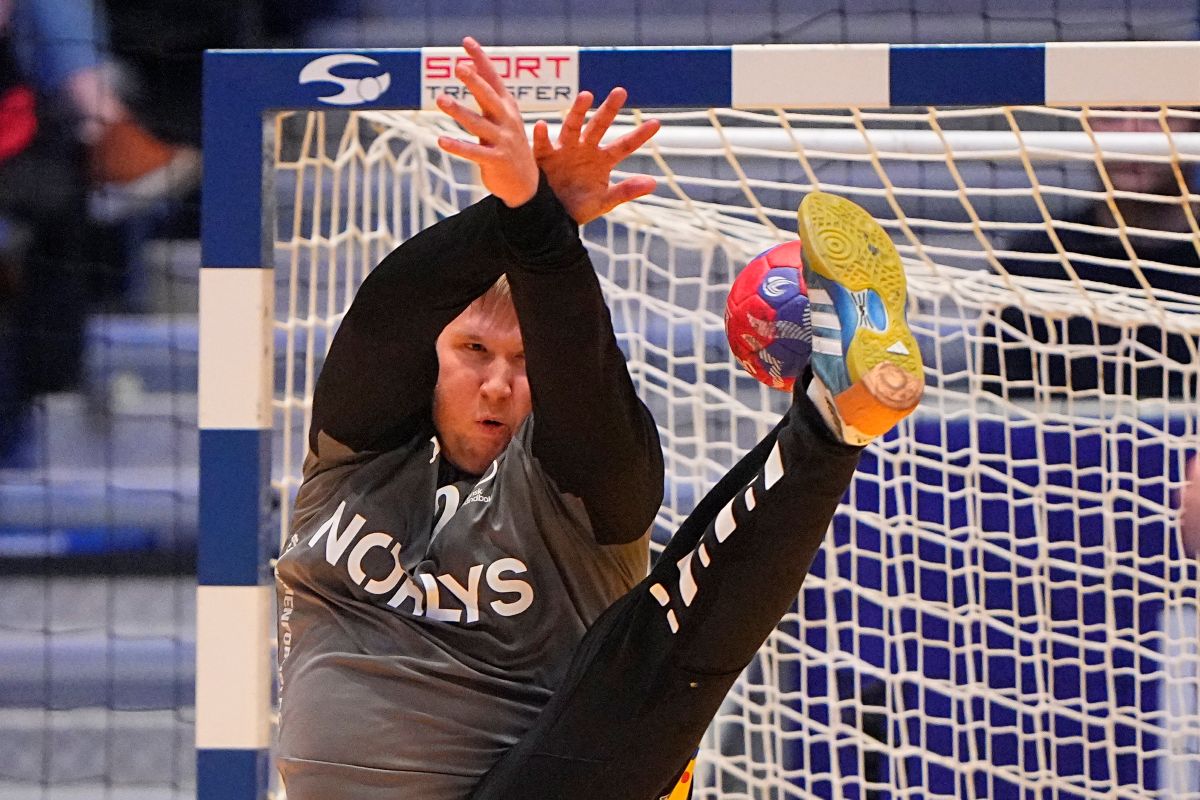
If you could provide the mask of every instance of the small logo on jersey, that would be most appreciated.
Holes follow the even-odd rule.
[[[493,461],[488,470],[474,487],[462,504],[464,506],[471,503],[489,503],[492,499],[492,494],[485,494],[486,485],[490,483],[496,476],[498,469],[498,461]]]
[[[361,55],[343,53],[319,57],[305,65],[299,75],[299,84],[318,82],[337,84],[341,89],[338,93],[322,95],[317,98],[320,102],[331,105],[344,106],[358,105],[376,100],[390,87],[391,75],[384,71],[378,74],[355,78],[336,75],[332,70],[347,65],[363,65],[377,68],[381,66],[378,61]]]
[[[484,494],[481,487],[476,487],[463,502],[463,506],[473,503],[488,503],[492,500],[492,496],[489,494]]]

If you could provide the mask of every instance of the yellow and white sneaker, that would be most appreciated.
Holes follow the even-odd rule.
[[[812,315],[813,339],[812,365],[814,378],[807,390],[833,431],[849,444],[861,445],[888,431],[917,407],[924,390],[924,372],[919,349],[906,321],[906,281],[902,262],[889,236],[867,212],[847,199],[815,191],[803,199],[797,212],[804,271]]]

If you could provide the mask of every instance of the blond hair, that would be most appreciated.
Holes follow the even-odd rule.
[[[515,314],[512,297],[511,288],[506,274],[502,274],[489,288],[472,303],[478,312],[491,315],[510,314]]]

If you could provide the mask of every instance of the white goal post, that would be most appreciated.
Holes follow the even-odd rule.
[[[776,420],[788,400],[741,373],[725,347],[721,311],[732,276],[756,251],[793,236],[795,205],[814,188],[843,195],[868,208],[895,239],[910,278],[910,316],[929,374],[921,410],[868,451],[799,599],[739,682],[704,740],[695,798],[919,797],[1200,797],[1197,563],[1182,551],[1173,497],[1197,440],[1200,315],[1200,176],[1200,43],[917,46],[873,45],[662,48],[496,48],[502,71],[530,115],[554,120],[575,92],[625,86],[631,97],[618,127],[655,115],[665,128],[621,169],[655,175],[659,190],[583,228],[633,377],[662,430],[668,491],[654,531],[660,543],[715,480]],[[313,384],[325,351],[359,281],[395,244],[480,196],[471,170],[437,150],[436,137],[454,124],[431,109],[436,93],[451,86],[453,50],[213,51],[205,59],[199,414],[201,458],[196,720],[198,798],[249,800],[272,792],[274,608],[271,570],[304,453]]]

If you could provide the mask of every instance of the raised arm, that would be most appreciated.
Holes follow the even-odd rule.
[[[309,443],[318,456],[322,432],[354,450],[379,450],[401,443],[427,418],[437,378],[436,340],[441,330],[522,256],[506,246],[506,231],[521,228],[537,211],[519,210],[535,196],[540,176],[514,104],[494,95],[481,97],[482,115],[441,97],[438,104],[480,139],[478,144],[442,137],[438,143],[448,152],[468,158],[480,166],[482,182],[493,196],[425,230],[394,250],[363,283],[334,340],[316,387]],[[479,80],[474,68],[463,63],[457,73],[469,86]],[[480,57],[483,51],[471,40]]]
[[[624,90],[614,92],[587,126],[582,124],[592,97],[584,92],[568,113],[557,145],[550,144],[543,126],[536,136],[538,162],[547,178],[530,203],[500,213],[502,234],[516,261],[508,275],[525,345],[526,366],[533,403],[533,453],[561,490],[582,498],[598,540],[605,543],[629,542],[644,534],[661,503],[663,471],[661,449],[654,420],[636,395],[594,270],[578,234],[577,224],[654,189],[653,179],[642,177],[609,186],[611,168],[657,131],[657,123],[648,123],[605,148],[599,142],[624,100]],[[503,141],[495,127],[524,131],[518,108],[477,43],[469,39],[463,43],[477,65],[458,74],[480,104],[489,125],[481,125],[475,112],[448,98],[440,106],[480,140],[480,144],[456,142],[443,147],[487,166],[490,142]]]
[[[310,449],[319,455],[320,432],[357,451],[389,449],[409,438],[428,415],[437,377],[435,342],[442,329],[512,265],[507,252],[495,245],[500,237],[498,211],[501,204],[493,195],[417,234],[390,253],[364,280],[333,341],[315,389],[309,439]]]

